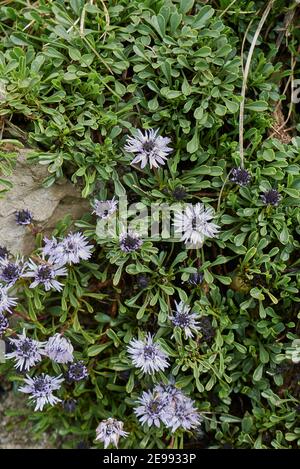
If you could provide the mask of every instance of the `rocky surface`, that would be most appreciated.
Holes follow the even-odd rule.
[[[28,255],[34,248],[34,238],[28,227],[15,225],[15,210],[28,209],[33,213],[36,228],[42,230],[45,235],[50,234],[57,222],[61,220],[65,215],[70,214],[73,219],[78,219],[90,209],[88,202],[80,197],[80,189],[76,187],[67,180],[62,180],[48,188],[42,186],[43,180],[48,176],[47,167],[37,164],[29,163],[26,159],[26,152],[23,151],[19,157],[13,175],[8,179],[13,183],[13,187],[0,202],[0,246],[5,246],[14,254]]]
[[[15,411],[19,409],[23,409],[27,404],[27,400],[21,395],[17,395],[12,392],[5,392],[0,395],[0,449],[36,449],[43,448],[41,449],[51,448],[48,436],[44,435],[38,440],[34,438],[34,434],[30,430],[30,425],[27,420],[25,427],[16,417],[7,416],[5,412],[10,410]]]

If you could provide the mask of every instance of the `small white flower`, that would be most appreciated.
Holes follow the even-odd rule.
[[[157,168],[161,165],[164,165],[169,153],[173,151],[168,145],[171,141],[169,137],[163,137],[158,135],[158,130],[152,130],[152,129],[148,131],[146,130],[144,135],[139,129],[137,132],[137,136],[134,138],[128,136],[127,143],[124,148],[126,152],[133,153],[137,154],[133,160],[132,160],[131,164],[136,164],[140,163],[143,169],[148,163],[152,169],[152,167]]]
[[[143,340],[132,339],[129,344],[128,349],[128,353],[130,354],[133,364],[138,368],[142,369],[143,372],[147,374],[154,374],[156,371],[163,370],[169,366],[166,353],[163,351],[159,345],[153,342],[153,338],[149,332],[148,336]]]
[[[18,338],[9,339],[11,344],[13,344],[14,348],[13,352],[6,354],[6,359],[15,359],[16,362],[15,367],[18,369],[27,371],[41,361],[44,353],[44,347],[45,343],[26,337],[26,333],[24,329],[22,334],[18,334]]]
[[[116,212],[118,204],[118,200],[117,202],[113,196],[113,200],[104,200],[106,201],[100,200],[95,200],[93,204],[94,211],[91,213],[95,213],[97,217],[101,219],[105,219],[109,218],[112,214]]]
[[[171,429],[172,434],[179,428],[186,430],[190,430],[196,428],[201,424],[202,418],[194,406],[194,401],[185,395],[181,390],[176,388],[172,382],[167,385],[156,385],[154,389],[155,393],[160,396],[165,403],[165,408],[161,418],[166,427]]]
[[[124,431],[123,430],[124,423],[113,418],[109,418],[101,422],[98,426],[96,430],[96,441],[100,441],[104,443],[105,450],[111,443],[117,448],[120,437],[127,437],[129,433]]]
[[[52,237],[52,239],[49,239],[45,237],[44,240],[44,246],[42,249],[43,256],[49,256],[49,259],[51,259],[55,258],[55,254],[58,247],[59,242],[58,241],[55,237]]]
[[[35,411],[42,410],[47,403],[53,406],[62,400],[53,395],[53,391],[60,389],[61,384],[64,380],[60,375],[57,377],[52,377],[45,374],[40,374],[42,375],[31,378],[32,377],[28,376],[24,379],[25,385],[17,389],[21,392],[31,394],[28,399],[32,399],[36,403]]]
[[[153,426],[160,427],[161,423],[171,417],[166,411],[168,400],[163,394],[154,390],[154,391],[143,392],[141,397],[138,400],[139,406],[134,409],[134,411],[137,416],[142,424],[146,424],[150,427]]]
[[[195,246],[202,246],[206,238],[214,238],[217,234],[220,228],[220,227],[211,221],[214,217],[214,213],[213,209],[209,207],[207,209],[202,203],[198,203],[195,205],[187,205],[183,213],[179,212],[175,213],[174,224],[175,232],[183,235],[181,239],[186,243],[190,243]]]
[[[15,261],[11,261],[8,257],[5,257],[0,259],[0,280],[10,286],[14,285],[16,281],[20,278],[26,265],[27,264],[23,264],[23,259],[16,259]]]
[[[0,313],[7,311],[8,312],[11,314],[12,314],[12,312],[10,308],[16,306],[16,298],[12,298],[8,296],[8,291],[9,287],[7,286],[1,286],[0,284]]]
[[[57,333],[53,336],[49,338],[45,346],[45,350],[44,354],[52,360],[57,363],[64,363],[73,362],[74,359],[73,354],[74,349],[70,341],[64,337]]]
[[[159,384],[154,387],[153,391],[143,392],[142,396],[138,399],[139,406],[134,409],[134,411],[142,424],[146,424],[150,427],[154,425],[159,428],[162,422],[173,433],[179,428],[185,430],[190,430],[198,427],[201,423],[202,419],[196,408],[194,406],[194,401],[187,396],[171,382],[169,385]]]
[[[36,288],[39,284],[43,285],[46,291],[53,289],[57,291],[61,291],[63,287],[63,284],[57,281],[55,277],[60,276],[67,276],[67,269],[61,265],[55,264],[45,263],[44,259],[41,259],[42,264],[36,264],[30,259],[28,263],[28,268],[31,269],[22,275],[24,277],[33,277],[34,281],[30,284],[30,288]]]
[[[190,306],[186,304],[182,301],[178,304],[175,300],[176,309],[175,316],[169,316],[169,319],[173,322],[174,326],[180,327],[184,332],[186,338],[192,338],[194,334],[200,330],[199,323],[197,320],[198,317],[197,314],[189,312],[191,311]]]
[[[179,428],[186,430],[190,430],[198,427],[201,423],[202,419],[200,415],[194,406],[194,402],[188,397],[184,396],[185,397],[181,400],[176,401],[172,418],[171,420],[165,422],[168,428],[170,428],[173,433]]]
[[[91,251],[93,247],[92,245],[88,245],[88,241],[86,237],[81,234],[82,233],[76,232],[78,233],[71,233],[59,242],[54,238],[50,240],[45,237],[45,245],[43,249],[43,255],[49,257],[49,261],[55,263],[59,265],[71,264],[75,264],[79,263],[81,259],[86,260],[90,258],[92,254]]]

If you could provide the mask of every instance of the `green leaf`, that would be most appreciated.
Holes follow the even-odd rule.
[[[72,47],[69,47],[68,50],[69,54],[71,59],[75,61],[80,61],[82,59],[81,54],[79,50]]]
[[[126,385],[126,392],[130,394],[134,388],[135,380],[135,376],[133,372],[131,372],[130,376]]]
[[[232,113],[236,113],[239,109],[239,104],[233,101],[231,101],[224,97],[222,97],[223,100],[228,110]]]
[[[103,344],[95,345],[91,345],[93,346],[89,347],[87,351],[89,357],[90,356],[95,356],[102,352],[104,350],[111,345],[112,341],[111,343],[110,341]]]
[[[252,246],[247,252],[243,261],[243,264],[247,264],[251,258],[255,256],[257,250],[255,246]]]
[[[289,195],[289,196],[293,198],[298,199],[300,198],[300,191],[297,189],[290,188],[286,188],[282,190]]]
[[[198,133],[197,127],[194,132],[193,138],[188,142],[187,146],[187,150],[190,154],[194,153],[198,150],[199,146],[199,142]]]
[[[180,0],[179,11],[184,14],[190,11],[192,8],[194,4],[194,0]]]
[[[254,298],[261,301],[265,299],[265,297],[260,289],[256,287],[255,287],[250,290],[250,295]]]
[[[263,364],[259,364],[257,368],[255,370],[253,374],[253,380],[257,382],[261,380],[263,372],[264,366]]]
[[[198,49],[194,55],[196,57],[206,57],[210,55],[212,51],[211,52],[211,48],[207,46],[204,46],[199,49]]]
[[[279,235],[279,239],[282,244],[286,245],[288,243],[289,239],[289,231],[286,225],[283,225],[282,229]]]
[[[194,19],[192,23],[193,28],[199,29],[203,28],[208,21],[214,14],[214,10],[211,6],[207,5],[201,8],[199,12]],[[186,0],[182,0],[183,3]]]
[[[268,103],[264,101],[260,100],[258,101],[256,101],[248,103],[245,105],[245,109],[258,112],[266,111],[268,108]]]

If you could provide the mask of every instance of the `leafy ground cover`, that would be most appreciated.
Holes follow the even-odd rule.
[[[10,359],[0,366],[1,375],[29,395],[36,404],[14,412],[23,424],[32,421],[35,434],[50,429],[68,447],[81,440],[89,447],[119,442],[121,448],[224,448],[296,448],[300,440],[299,415],[299,238],[300,150],[297,75],[299,68],[299,2],[271,1],[126,0],[72,1],[2,2],[0,10],[2,40],[0,46],[1,189],[4,197],[10,186],[6,178],[13,169],[19,146],[31,147],[28,163],[47,164],[49,175],[43,183],[47,188],[64,176],[82,189],[82,197],[91,200],[91,210],[79,221],[66,216],[53,232],[54,240],[46,240],[27,212],[17,214],[17,220],[36,237],[36,249],[28,261],[0,251],[1,307],[0,326]],[[164,232],[164,217],[152,207],[176,207],[185,203],[197,210],[183,223],[196,233],[196,247]],[[128,239],[122,209],[125,196],[130,207],[126,216],[135,231],[138,212],[146,211],[147,229],[155,224],[157,232]],[[103,236],[100,223],[115,218],[116,228],[112,235]],[[141,151],[147,164],[131,163]],[[114,423],[114,441],[105,432]],[[46,383],[54,392],[43,399]],[[167,424],[170,409],[176,413],[171,425]],[[192,225],[198,216],[202,227]],[[145,134],[150,129],[158,130],[155,135]],[[166,399],[166,389],[174,398]],[[74,245],[81,247],[74,255]]]

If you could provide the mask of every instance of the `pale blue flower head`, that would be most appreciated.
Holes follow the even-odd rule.
[[[61,291],[64,285],[58,281],[55,277],[62,276],[67,276],[67,269],[60,264],[54,264],[44,261],[44,259],[41,259],[40,264],[36,264],[35,262],[30,259],[28,263],[28,269],[30,269],[21,276],[26,277],[32,277],[34,281],[30,284],[30,288],[35,288],[39,285],[43,286],[46,292],[52,289],[57,291]]]
[[[126,144],[124,148],[126,152],[135,154],[136,155],[130,164],[140,164],[143,169],[148,163],[150,167],[158,168],[160,165],[164,165],[168,156],[173,150],[167,145],[171,142],[170,138],[158,135],[158,130],[154,130],[150,129],[143,134],[140,130],[137,130],[137,137],[128,137]]]
[[[30,394],[29,398],[36,404],[34,411],[42,411],[45,405],[49,404],[53,406],[62,400],[53,395],[53,391],[59,390],[64,379],[60,375],[56,377],[52,377],[44,373],[40,375],[32,378],[28,375],[24,380],[25,385],[19,388],[19,391],[25,393]]]
[[[146,374],[153,374],[158,371],[163,370],[169,366],[167,358],[167,354],[162,349],[159,344],[153,342],[153,338],[149,332],[147,336],[144,340],[132,339],[129,344],[128,348],[128,352],[131,357],[133,363],[135,367],[139,368]]]
[[[9,297],[8,292],[9,287],[0,285],[0,313],[7,312],[11,314],[12,314],[11,308],[15,306],[16,306],[16,298]]]
[[[103,420],[98,426],[96,430],[96,441],[100,441],[104,443],[105,450],[110,444],[113,444],[117,449],[120,437],[126,438],[129,434],[123,430],[124,423],[113,418],[108,418],[107,420]]]
[[[44,347],[45,343],[26,337],[26,333],[24,329],[22,334],[18,334],[17,338],[10,338],[9,341],[13,346],[14,350],[11,352],[6,354],[6,359],[15,359],[15,367],[21,371],[25,370],[27,371],[31,368],[37,364],[41,362],[44,351]]]
[[[70,341],[66,338],[57,333],[53,336],[49,338],[45,346],[44,354],[52,360],[57,363],[64,363],[73,362],[74,359],[73,354],[74,349]]]

